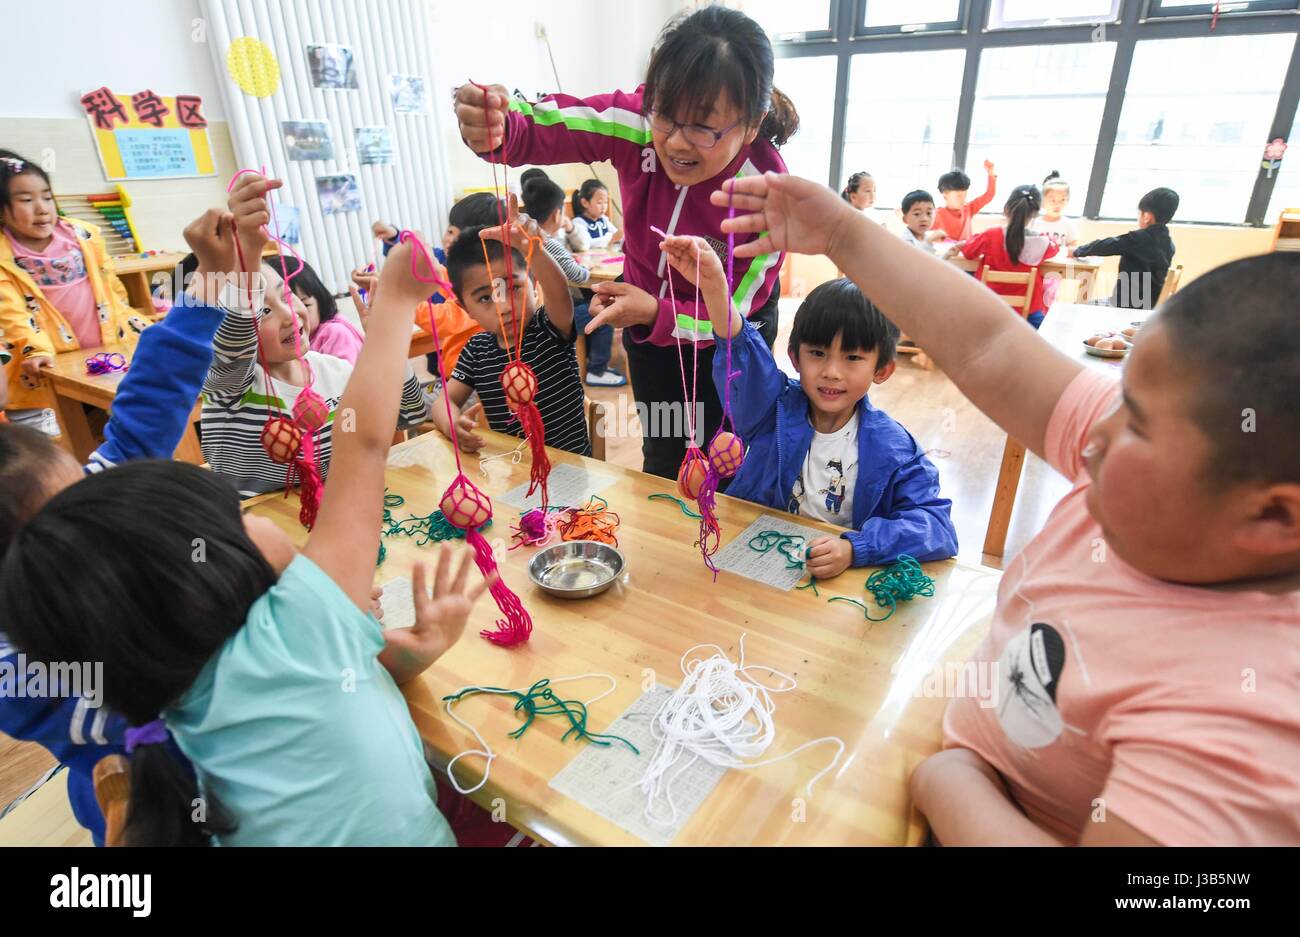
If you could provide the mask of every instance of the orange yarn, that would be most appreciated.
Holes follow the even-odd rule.
[[[566,511],[567,516],[560,519],[556,525],[563,541],[588,540],[598,541],[617,547],[618,543],[616,533],[620,520],[618,514],[609,510],[608,502],[598,496],[593,496],[586,504],[578,508],[571,508]]]

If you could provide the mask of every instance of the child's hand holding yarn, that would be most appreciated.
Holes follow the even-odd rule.
[[[195,255],[198,262],[196,274],[185,287],[196,298],[211,305],[216,303],[224,275],[238,270],[238,261],[235,246],[235,220],[232,212],[209,209],[187,226],[183,232],[184,239]]]
[[[385,647],[379,658],[396,682],[403,683],[424,671],[456,643],[462,635],[474,604],[497,579],[496,572],[472,585],[468,584],[469,571],[474,566],[472,550],[462,549],[459,567],[452,573],[452,546],[444,543],[439,551],[432,595],[427,591],[425,563],[418,562],[413,566],[412,583],[415,623],[412,628],[392,629],[385,633]]]
[[[462,451],[473,453],[483,448],[485,440],[474,432],[479,424],[479,420],[483,414],[483,406],[480,402],[460,413],[457,422],[457,440]]]
[[[267,199],[267,193],[284,186],[280,179],[270,179],[253,172],[247,172],[238,177],[231,189],[228,200],[229,211],[233,214],[240,247],[245,263],[253,272],[260,268],[262,252],[270,239],[265,227],[270,223],[270,211]]]
[[[426,298],[429,292],[429,285],[420,281],[412,270],[413,244],[404,241],[391,250],[379,278],[375,291],[383,294],[385,306],[391,300],[397,304],[392,308],[406,309],[415,307]],[[416,261],[422,274],[428,275],[434,272],[426,269],[426,255],[419,254]],[[380,308],[372,295],[369,299],[369,309],[372,314]],[[411,233],[424,244],[423,236],[418,232]]]
[[[851,543],[843,537],[824,536],[813,540],[809,545],[805,568],[812,576],[822,580],[832,578],[845,571],[852,562],[853,552]]]
[[[706,240],[700,237],[674,235],[663,238],[661,248],[671,265],[687,280],[698,287],[707,300],[711,294],[721,292],[724,299],[727,291],[726,275],[719,257]]]

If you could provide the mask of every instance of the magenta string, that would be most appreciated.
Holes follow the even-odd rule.
[[[445,292],[446,296],[453,302],[457,301],[452,285],[439,273],[439,269],[424,243],[410,230],[404,230],[399,235],[399,243],[412,243],[412,275],[422,282],[433,284]],[[451,432],[452,446],[459,474],[463,474],[459,451],[458,432],[455,419],[452,412],[445,370],[445,358],[442,352],[439,332],[435,323],[431,321],[431,326],[437,352],[439,377],[442,384],[442,392]],[[430,273],[425,274],[420,271],[418,261],[422,255]]]
[[[727,292],[729,308],[728,325],[726,340],[726,377],[724,382],[723,421],[734,430],[734,423],[731,418],[730,395],[730,385],[736,375],[732,373],[732,353],[733,327],[730,315],[734,277],[734,261],[735,239],[734,231],[728,231],[727,238],[728,251],[727,266]],[[734,181],[733,190],[728,192],[728,220],[733,220],[735,215],[734,200]]]
[[[686,419],[690,440],[687,448],[695,447],[696,431],[694,420],[696,379],[698,370],[697,342],[692,339],[693,363],[692,390],[688,393],[684,364],[684,359],[680,340],[675,342],[679,364],[683,393],[684,404],[686,409]],[[671,304],[673,308],[674,327],[676,327],[676,309],[675,290],[673,284],[673,271],[670,263],[665,259],[668,268],[666,272]],[[666,240],[670,236],[653,224],[649,229]],[[695,316],[698,322],[698,305],[699,295],[697,284]],[[697,246],[697,273],[696,280],[698,285],[698,275],[699,255]]]

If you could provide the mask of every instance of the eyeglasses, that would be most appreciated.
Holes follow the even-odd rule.
[[[676,131],[680,130],[685,140],[695,146],[704,149],[710,149],[716,146],[724,136],[740,125],[741,120],[718,132],[697,124],[685,125],[675,122],[659,112],[651,111],[647,115],[652,126],[655,130],[669,137]]]

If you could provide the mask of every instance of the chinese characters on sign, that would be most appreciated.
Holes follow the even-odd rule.
[[[106,86],[86,93],[80,98],[99,151],[106,178],[112,180],[214,175],[215,167],[207,132],[207,121],[202,111],[202,99],[196,95],[161,96],[149,88],[131,94],[115,93]]]

